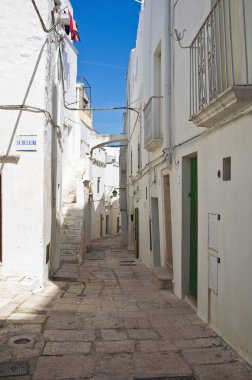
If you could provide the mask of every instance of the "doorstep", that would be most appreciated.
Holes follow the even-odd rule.
[[[160,289],[174,288],[173,287],[173,273],[172,269],[165,267],[153,267],[152,272],[152,278],[155,285]]]
[[[41,282],[38,277],[25,276],[21,276],[15,275],[15,276],[5,274],[7,275],[0,275],[0,290],[15,291],[19,290],[35,292],[41,289]]]

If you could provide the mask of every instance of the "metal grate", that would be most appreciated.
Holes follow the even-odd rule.
[[[21,362],[12,362],[0,363],[0,377],[13,376],[27,375],[28,373],[28,363],[23,361]]]
[[[58,282],[79,282],[77,278],[64,276],[56,275],[53,277],[53,281]]]
[[[136,263],[120,263],[120,266],[136,266]]]
[[[14,341],[14,343],[18,345],[24,345],[31,342],[31,340],[27,338],[21,338]]]
[[[166,376],[164,377],[143,377],[134,377],[134,380],[195,380],[197,379],[193,376]]]
[[[92,261],[104,261],[104,258],[90,258],[87,260]]]

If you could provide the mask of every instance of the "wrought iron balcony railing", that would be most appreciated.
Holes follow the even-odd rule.
[[[207,107],[230,88],[239,87],[239,92],[245,86],[252,86],[252,25],[251,21],[252,11],[252,0],[217,0],[208,16],[195,37],[190,47],[190,108],[191,118],[195,123],[194,116]]]

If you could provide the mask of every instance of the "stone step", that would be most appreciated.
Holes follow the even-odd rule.
[[[67,186],[67,188],[66,186],[63,190],[63,197],[69,195],[76,194],[76,186],[72,187]]]
[[[76,244],[80,244],[80,240],[81,240],[80,236],[62,236],[61,239],[61,247],[63,243],[64,244],[74,244],[74,245]]]
[[[75,255],[76,256],[70,255],[62,255],[60,256],[60,260],[61,264],[62,262],[77,263],[75,264],[79,263],[78,257]]]
[[[79,227],[80,228],[82,219],[78,217],[75,218],[71,216],[65,216],[64,218],[63,225],[66,226],[78,225]]]
[[[83,211],[76,203],[64,204],[63,202],[62,209],[62,214],[67,216],[72,217],[82,218],[83,216]]]
[[[71,225],[73,226],[63,226],[62,229],[62,233],[61,231],[62,235],[60,236],[81,236],[81,229],[78,227]]]
[[[163,267],[153,267],[152,272],[152,277],[153,281],[158,288],[160,289],[173,288],[173,272],[171,268]]]
[[[79,223],[83,220],[82,219],[80,216],[76,216],[76,217],[70,214],[65,214],[64,217],[64,222],[62,222],[66,225],[68,224]]]
[[[72,174],[70,174],[67,178],[67,183],[70,182],[78,180],[82,180],[83,178],[83,174],[81,173],[76,172]]]
[[[67,194],[69,195],[64,195],[63,198],[63,203],[65,204],[69,204],[76,203],[76,194],[69,194],[71,195]]]
[[[66,236],[69,237],[79,237],[83,234],[81,234],[81,230],[78,228],[70,227],[72,226],[66,226],[68,227],[63,227],[61,232],[61,236],[62,238]]]
[[[62,235],[60,236],[65,237],[70,237],[68,238],[75,237],[79,237],[80,239],[81,233],[80,229],[73,229],[66,227],[68,228],[64,228],[63,226],[61,233]]]
[[[63,224],[61,229],[62,231],[62,236],[65,235],[80,236],[81,232],[81,230],[80,226],[77,225],[79,224],[69,224],[67,225]]]
[[[70,244],[66,243],[61,243],[61,251],[62,249],[65,250],[63,249],[70,250],[78,250],[80,247],[80,243],[74,243]]]
[[[64,186],[63,190],[64,192],[69,191],[75,191],[76,187],[76,181],[74,180],[69,180]]]
[[[73,250],[65,249],[61,249],[60,251],[60,255],[63,256],[72,256],[76,257],[79,254],[80,250]]]
[[[41,281],[38,277],[22,276],[12,276],[7,274],[5,275],[1,275],[0,278],[0,290],[11,291],[17,291],[17,289],[21,291],[27,291],[31,292],[38,291],[42,286]]]

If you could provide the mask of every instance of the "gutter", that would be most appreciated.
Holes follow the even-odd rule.
[[[172,53],[172,30],[171,26],[172,22],[172,10],[172,0],[164,0],[165,10],[163,36],[163,48],[164,80],[164,86],[163,91],[164,103],[164,131],[163,142],[164,140],[163,149],[168,150],[172,144],[172,108],[172,74],[173,70]],[[170,154],[169,157],[169,165],[171,165],[172,159]]]

